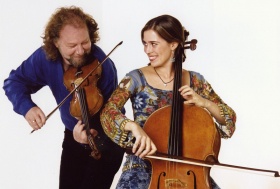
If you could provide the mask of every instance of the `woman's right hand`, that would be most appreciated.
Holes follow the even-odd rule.
[[[145,156],[154,154],[155,153],[157,149],[155,145],[148,135],[145,132],[139,125],[134,122],[127,122],[124,128],[127,131],[131,131],[133,136],[135,137],[135,141],[132,150],[133,154],[140,157],[141,158],[145,157]]]

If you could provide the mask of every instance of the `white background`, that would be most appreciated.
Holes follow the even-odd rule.
[[[188,60],[184,63],[184,68],[197,71],[203,74],[223,100],[229,104],[237,113],[236,131],[231,139],[223,140],[220,151],[219,160],[222,163],[280,171],[280,117],[279,113],[280,81],[280,35],[280,4],[278,0],[237,0],[233,1],[217,0],[106,0],[102,1],[92,0],[62,0],[58,1],[28,0],[1,1],[0,14],[0,79],[2,83],[12,69],[14,69],[38,47],[42,44],[41,36],[47,21],[56,8],[67,5],[74,5],[81,6],[85,11],[93,16],[99,24],[101,40],[98,44],[107,54],[118,42],[123,41],[122,45],[110,56],[116,64],[120,80],[130,70],[144,66],[148,63],[148,59],[144,53],[140,37],[140,30],[149,19],[162,14],[170,14],[178,18],[190,32],[190,39],[198,39],[197,51],[187,51]],[[28,189],[49,189],[58,188],[58,182],[61,147],[64,127],[57,112],[51,117],[43,129],[30,135],[31,129],[23,117],[13,112],[11,105],[4,94],[4,90],[0,90],[0,178],[0,189],[15,189],[19,188]],[[239,189],[243,188],[266,189],[280,189],[280,178],[276,178],[244,172],[212,168],[211,174],[222,189]],[[49,88],[45,87],[32,97],[47,115],[56,105]],[[129,103],[126,107],[129,116],[131,116],[131,109]]]

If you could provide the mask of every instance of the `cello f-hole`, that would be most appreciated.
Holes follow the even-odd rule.
[[[161,172],[158,178],[158,180],[157,189],[160,189],[160,182],[161,176],[164,176],[165,178],[166,174],[165,172]]]
[[[192,173],[193,177],[194,181],[193,180],[194,185],[194,189],[197,189],[196,181],[196,177],[195,173],[191,170],[190,169],[187,173],[187,175],[191,175]]]

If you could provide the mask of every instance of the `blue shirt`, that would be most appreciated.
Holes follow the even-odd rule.
[[[31,100],[31,94],[35,93],[43,87],[48,85],[58,105],[70,92],[64,87],[63,76],[64,72],[62,58],[55,61],[48,60],[42,47],[40,47],[15,70],[11,70],[9,77],[5,79],[3,88],[8,99],[12,102],[14,111],[23,116],[33,107],[37,105]],[[106,103],[112,93],[118,85],[117,72],[113,61],[108,58],[102,65],[102,74],[98,81],[97,86],[100,90],[104,99],[104,103]],[[72,98],[72,94],[59,109],[61,118],[66,128],[72,131],[77,122],[77,120],[69,113],[70,102]],[[98,59],[100,63],[105,59],[106,55],[98,46],[92,44],[91,54]],[[99,117],[99,113],[96,113],[93,118],[94,128],[101,128]]]

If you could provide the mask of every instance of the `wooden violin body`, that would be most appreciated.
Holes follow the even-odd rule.
[[[218,155],[220,147],[220,137],[212,118],[208,111],[194,105],[184,105],[183,110],[182,139],[183,143],[182,154],[183,157],[191,158],[215,163],[218,162]],[[210,183],[210,167],[205,167],[174,162],[170,162],[154,159],[149,159],[152,165],[152,176],[150,186],[151,189],[159,188],[160,189],[166,188],[170,189],[187,188],[191,188],[206,189],[211,188]],[[170,120],[168,116],[165,115],[171,115],[171,106],[166,106],[154,112],[147,120],[144,126],[145,131],[153,141],[157,147],[159,153],[168,154],[167,150],[168,148],[168,139],[170,128]],[[156,126],[156,132],[154,131]]]
[[[82,116],[83,112],[80,104],[81,92],[83,92],[84,93],[85,103],[88,107],[89,115],[93,115],[98,112],[103,104],[103,97],[100,91],[97,87],[97,82],[101,75],[102,69],[97,59],[96,59],[91,63],[89,64],[79,68],[71,67],[64,73],[64,84],[69,91],[73,90],[77,85],[82,84],[76,90],[70,103],[70,114],[74,117],[78,119],[82,119]],[[90,71],[94,69],[95,68],[97,68],[94,72],[87,77],[85,81],[82,80],[88,75]]]

